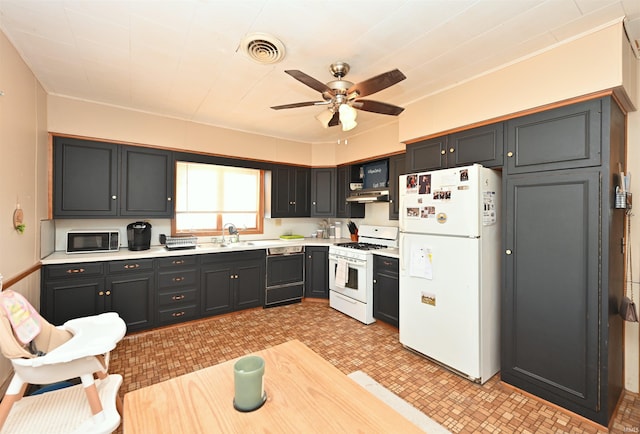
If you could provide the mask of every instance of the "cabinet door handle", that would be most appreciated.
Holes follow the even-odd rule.
[[[450,153],[454,153],[455,150],[452,146],[449,150]]]
[[[112,200],[116,200],[117,198],[117,196],[116,195],[112,195],[111,198]]]
[[[85,271],[85,269],[84,268],[80,268],[78,269],[69,269],[65,272],[69,274],[84,273]]]
[[[136,269],[140,267],[140,265],[138,264],[127,264],[123,267],[126,269]]]
[[[98,294],[99,296],[103,296],[104,294],[104,292],[103,291],[99,291]]]
[[[172,201],[172,199],[173,198],[169,197],[168,196],[167,201]]]
[[[108,296],[110,296],[111,292],[112,291],[107,290],[109,291],[106,291],[105,295]]]
[[[176,301],[181,300],[185,298],[185,296],[181,294],[182,295],[176,295],[172,296],[172,300]]]
[[[507,157],[513,157],[513,152],[509,151],[508,153],[507,151]]]
[[[377,281],[376,279],[373,279],[373,282],[374,284],[378,282]]]
[[[184,264],[185,261],[183,260],[173,260],[172,263],[174,265],[179,265]]]
[[[508,249],[504,252],[508,255],[511,255],[512,254],[512,250],[510,249]]]
[[[172,279],[175,282],[180,282],[186,279],[184,278],[186,277],[176,277]]]
[[[175,317],[180,317],[186,314],[184,313],[186,312],[182,311],[180,312],[176,312],[172,313],[172,316]]]
[[[446,150],[442,149],[441,151],[441,155],[445,155],[446,154]]]

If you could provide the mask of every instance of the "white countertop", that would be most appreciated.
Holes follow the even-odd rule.
[[[288,240],[275,239],[265,240],[242,240],[238,243],[232,243],[224,247],[211,243],[200,243],[195,249],[167,250],[163,245],[156,245],[147,250],[141,251],[130,251],[125,247],[115,252],[85,253],[67,254],[63,251],[57,251],[41,260],[41,265],[91,262],[125,260],[148,258],[156,258],[214,253],[264,249],[274,247],[307,245],[312,246],[329,246],[336,243],[349,242],[348,238],[332,239],[302,238],[304,239]]]

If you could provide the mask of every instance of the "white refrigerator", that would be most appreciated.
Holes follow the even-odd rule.
[[[399,337],[402,344],[475,382],[484,383],[499,371],[499,327],[501,267],[500,219],[501,173],[476,165],[403,175],[399,178],[400,196],[400,241]]]

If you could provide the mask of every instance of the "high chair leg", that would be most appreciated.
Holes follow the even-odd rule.
[[[102,405],[99,396],[95,382],[93,379],[93,375],[84,375],[80,377],[90,406],[91,411],[94,416],[98,414],[103,411]]]
[[[25,392],[28,385],[29,384],[25,383],[17,394],[10,395],[6,394],[0,403],[0,430],[1,430],[7,418],[14,403],[20,400],[23,396]]]

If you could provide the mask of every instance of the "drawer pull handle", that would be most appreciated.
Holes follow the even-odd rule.
[[[172,296],[172,300],[176,301],[184,299],[186,297],[183,295],[174,295],[176,296]]]
[[[180,317],[186,314],[185,313],[184,311],[180,311],[182,312],[178,312],[172,313],[173,318],[174,317]]]
[[[174,282],[180,282],[185,280],[185,277],[176,277],[172,279]]]
[[[138,264],[127,264],[123,267],[126,269],[136,269],[140,267],[140,265]]]
[[[77,269],[69,269],[66,271],[68,274],[83,273],[85,272],[85,270],[84,268],[81,268]]]
[[[172,261],[172,264],[176,265],[180,265],[185,263],[185,261],[183,260],[176,260]]]

